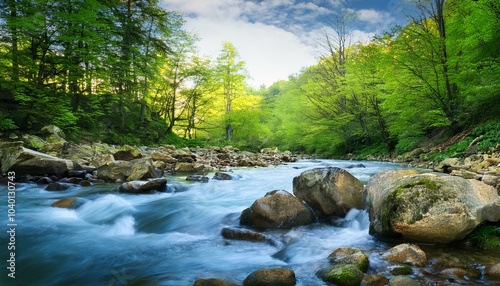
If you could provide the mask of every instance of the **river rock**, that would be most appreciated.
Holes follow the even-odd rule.
[[[129,176],[128,176],[126,180],[128,181],[139,180],[145,180],[151,178],[158,178],[162,176],[163,175],[161,171],[155,168],[152,163],[151,160],[147,159],[137,159],[130,161],[132,165],[131,168],[131,172]]]
[[[431,174],[421,174],[413,170],[405,170],[401,171],[392,171],[380,173],[370,178],[367,187],[366,201],[369,207],[370,225],[370,234],[382,239],[403,239],[407,241],[435,243],[447,243],[462,239],[484,221],[496,222],[500,220],[500,198],[494,188],[476,180],[468,180],[454,176]]]
[[[377,274],[367,274],[369,275],[364,275],[363,279],[361,282],[360,286],[382,286],[386,285],[389,280],[389,279],[384,276],[385,275]]]
[[[487,267],[485,271],[485,273],[488,277],[493,278],[499,280],[500,280],[500,263],[499,263],[492,266]]]
[[[404,243],[406,244],[401,244],[394,247],[388,250],[383,254],[383,258],[392,263],[396,263],[407,264],[417,266],[425,266],[427,263],[427,257],[424,251],[417,246],[413,244]]]
[[[177,159],[173,158],[172,155],[171,155],[167,153],[157,152],[153,152],[151,155],[152,160],[157,161],[161,161],[165,163],[172,164],[177,162]]]
[[[147,181],[132,181],[126,182],[121,184],[119,188],[119,192],[124,193],[141,194],[154,193],[158,191],[166,191],[166,187],[167,181],[165,178],[158,178],[154,179],[151,179]]]
[[[213,178],[213,179],[218,180],[235,180],[240,178],[240,176],[238,175],[227,172],[216,172]]]
[[[240,221],[240,225],[247,225],[258,228],[282,228],[286,229],[295,227],[297,226],[310,224],[314,222],[315,218],[312,212],[302,201],[286,191],[273,191],[266,194],[266,196],[255,201],[250,208],[245,209],[241,214]]]
[[[28,175],[36,176],[53,175],[58,177],[62,177],[66,175],[68,171],[81,169],[81,167],[78,163],[52,156],[22,147],[23,142],[2,142],[0,145],[0,159],[1,173],[5,173],[8,171],[15,171],[17,176]]]
[[[241,240],[250,241],[260,242],[268,240],[267,239],[267,238],[264,234],[245,229],[233,228],[232,228],[227,227],[222,229],[221,234],[224,238],[229,239]]]
[[[96,170],[97,178],[102,179],[108,181],[126,181],[145,180],[151,178],[156,178],[161,177],[162,174],[154,167],[149,159],[137,159],[130,161],[123,161],[119,160],[110,162],[106,165],[100,167]]]
[[[476,279],[481,277],[481,272],[479,269],[473,268],[448,268],[443,270],[439,273],[439,275],[446,278],[450,281],[461,279],[467,279],[474,278]]]
[[[225,280],[213,278],[204,279],[200,278],[196,280],[193,286],[237,286],[237,284],[232,283]]]
[[[336,285],[347,286],[355,286],[360,285],[364,277],[364,273],[359,269],[357,265],[351,264],[340,264],[338,265],[334,265],[318,271],[317,275],[326,282],[332,283]]]
[[[175,172],[184,173],[192,173],[196,171],[196,168],[195,163],[181,162],[177,162],[175,165],[174,170]]]
[[[134,147],[128,146],[124,146],[123,149],[118,151],[113,154],[114,159],[117,160],[130,161],[136,159],[142,158],[142,154],[140,150]]]
[[[348,172],[340,168],[332,167],[326,167],[324,168],[316,168],[302,172],[299,176],[293,179],[293,193],[300,199],[306,202],[315,212],[318,217],[333,216],[344,217],[351,208],[362,208],[363,204],[363,184]]]
[[[46,143],[43,139],[39,137],[34,135],[24,134],[23,136],[22,134],[21,140],[25,143],[27,147],[37,150],[40,150]]]
[[[73,209],[78,207],[81,203],[75,197],[72,197],[68,198],[64,198],[57,201],[51,204],[52,207],[63,208]]]
[[[401,264],[397,265],[393,265],[388,267],[389,270],[391,274],[396,275],[409,275],[413,274],[413,269],[408,265]]]
[[[112,154],[98,154],[91,158],[90,164],[96,168],[100,168],[100,167],[109,165],[114,162],[115,162],[115,160]]]
[[[199,175],[191,175],[186,177],[186,181],[198,182],[207,183],[209,180],[209,178],[205,176]]]
[[[45,190],[50,191],[62,191],[67,190],[71,188],[76,186],[77,185],[70,183],[58,182],[54,182],[49,184],[48,184]]]
[[[43,127],[42,126],[41,131],[42,133],[50,135],[54,135],[61,139],[62,140],[64,140],[66,137],[65,133],[62,130],[62,129],[55,125],[47,125]]]
[[[398,275],[400,276],[395,276],[390,279],[388,285],[391,286],[419,286],[422,285],[413,279],[407,276]]]
[[[98,179],[102,179],[106,181],[114,181],[119,180],[124,181],[131,173],[132,163],[128,161],[112,161],[105,165],[98,167],[96,171]]]
[[[332,252],[328,257],[329,261],[335,264],[353,264],[357,266],[363,272],[367,272],[369,265],[369,260],[366,254],[362,251],[360,249],[347,247],[341,247]]]
[[[271,285],[276,286],[292,286],[296,285],[296,277],[294,271],[289,269],[283,268],[265,268],[256,271],[247,276],[243,283],[243,286],[267,286]]]

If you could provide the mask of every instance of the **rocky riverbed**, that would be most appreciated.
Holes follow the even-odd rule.
[[[293,180],[293,194],[284,190],[269,191],[265,196],[257,200],[240,214],[240,225],[223,228],[220,235],[226,239],[270,243],[264,230],[275,229],[280,230],[334,221],[347,215],[352,209],[368,209],[370,217],[370,234],[381,240],[433,244],[448,244],[461,240],[483,223],[500,221],[499,177],[500,161],[498,146],[485,154],[473,154],[463,158],[449,158],[435,165],[421,160],[421,156],[409,155],[403,161],[437,171],[437,173],[423,173],[412,170],[381,173],[372,177],[366,186],[344,169],[328,167],[306,170]],[[264,149],[259,153],[243,152],[233,147],[178,148],[174,146],[148,147],[114,146],[105,144],[77,145],[65,139],[62,132],[56,126],[47,128],[45,137],[23,136],[21,141],[0,142],[0,166],[2,174],[15,173],[18,181],[46,184],[45,190],[58,192],[107,182],[120,183],[119,192],[148,194],[167,190],[165,175],[186,174],[188,180],[204,183],[210,180],[238,180],[240,175],[230,171],[234,167],[264,167],[297,161],[291,152],[280,152],[275,148]],[[327,259],[331,262],[316,273],[322,280],[340,285],[383,285],[391,278],[390,285],[412,284],[431,280],[464,282],[483,277],[498,279],[499,260],[479,265],[456,262],[454,258],[428,262],[425,258],[425,252],[405,243],[393,251],[400,253],[399,248],[408,250],[402,254],[384,254],[383,258],[389,262],[390,274],[382,275],[368,273],[364,263],[356,262],[362,250],[337,248]],[[285,268],[264,268],[248,276],[243,285],[256,285],[260,283],[277,283],[281,285],[296,285],[295,272]],[[53,203],[53,207],[74,209],[85,203],[79,198],[68,197]],[[210,278],[197,280],[194,285],[233,285],[231,281]],[[415,271],[424,275],[406,279],[397,276],[411,274]],[[418,263],[408,262],[416,253],[420,255]],[[207,177],[207,173],[216,173],[212,178]],[[351,166],[362,168],[362,163]]]
[[[229,171],[231,167],[263,167],[296,161],[297,157],[288,151],[280,152],[275,148],[263,148],[260,153],[241,151],[231,146],[199,148],[180,148],[170,145],[153,148],[147,147],[117,146],[100,143],[95,143],[88,145],[78,145],[66,140],[61,130],[54,126],[44,127],[45,134],[44,138],[32,135],[23,135],[18,141],[0,142],[0,173],[15,172],[18,180],[49,184],[58,181],[64,183],[85,185],[103,182],[115,182],[119,183],[160,178],[167,174],[194,174],[199,176],[191,176],[192,180],[206,180],[205,174],[215,171],[221,171],[216,177],[216,179],[230,179],[230,174],[221,172]]]

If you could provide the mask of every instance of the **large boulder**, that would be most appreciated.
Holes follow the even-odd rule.
[[[244,210],[241,215],[240,220],[240,225],[247,225],[258,228],[281,228],[285,229],[312,223],[316,220],[312,212],[302,201],[286,191],[273,191],[268,193],[265,197],[259,199],[254,202],[251,207]]]
[[[500,198],[494,188],[476,180],[468,180],[458,177],[433,173],[421,174],[414,170],[384,172],[374,176],[370,179],[367,186],[366,201],[369,207],[370,225],[370,234],[382,239],[403,239],[407,241],[435,243],[447,243],[462,239],[484,221],[496,222],[500,220]]]
[[[140,150],[134,147],[128,146],[123,146],[122,149],[114,153],[113,156],[115,160],[131,161],[132,160],[142,158],[142,154]]]
[[[21,140],[25,143],[27,147],[37,150],[40,150],[46,143],[43,139],[37,136],[33,135],[25,134],[26,135],[22,135]]]
[[[306,202],[315,212],[318,217],[333,216],[337,216],[341,217],[345,216],[350,209],[355,208],[362,208],[363,204],[363,184],[348,172],[340,168],[334,167],[325,167],[323,168],[316,168],[305,171],[293,179],[293,193],[300,199]]]
[[[1,173],[5,173],[8,171],[14,171],[18,176],[29,175],[35,176],[54,175],[58,177],[64,177],[69,171],[76,170],[80,170],[81,166],[77,163],[72,161],[59,158],[42,153],[26,148],[22,147],[23,142],[2,142],[0,145],[0,161]]]
[[[115,160],[112,154],[98,154],[91,158],[90,164],[96,168],[99,168],[103,166],[109,165],[114,162],[115,162]]]
[[[110,162],[106,165],[100,166],[97,170],[97,178],[102,179],[108,181],[126,181],[145,180],[151,178],[156,178],[161,176],[161,173],[157,172],[156,168],[153,165],[150,160],[146,159],[136,159],[131,161],[125,161],[119,160]]]

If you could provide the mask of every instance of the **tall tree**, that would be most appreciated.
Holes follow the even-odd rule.
[[[407,73],[408,77],[406,82],[418,86],[420,98],[428,103],[433,110],[428,110],[437,118],[441,112],[443,118],[438,122],[450,126],[452,130],[457,131],[460,127],[459,121],[460,109],[463,105],[456,83],[452,82],[453,74],[449,67],[448,40],[446,21],[452,7],[445,6],[445,0],[434,0],[430,1],[418,1],[417,5],[420,13],[419,17],[414,17],[412,22],[399,31],[399,35],[393,44],[394,59],[402,72]],[[403,86],[408,84],[401,82]]]
[[[240,60],[240,57],[234,45],[229,42],[223,42],[223,48],[216,62],[216,66],[217,76],[221,85],[224,98],[225,126],[225,134],[226,140],[231,141],[233,136],[233,127],[231,123],[232,104],[236,97],[241,96],[245,93],[245,81],[247,77],[247,73],[245,69],[245,62]]]

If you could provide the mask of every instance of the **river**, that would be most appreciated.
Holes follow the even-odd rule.
[[[169,192],[149,195],[118,194],[116,184],[95,185],[90,187],[80,187],[60,192],[45,191],[44,186],[32,184],[16,184],[15,279],[8,277],[6,267],[10,252],[7,248],[7,186],[0,186],[0,212],[2,216],[0,252],[2,269],[0,281],[2,285],[192,285],[197,278],[220,278],[241,284],[247,275],[258,269],[268,267],[287,267],[295,271],[299,285],[327,285],[315,276],[316,271],[326,263],[327,256],[338,247],[349,246],[361,248],[370,256],[371,272],[384,268],[385,263],[379,255],[390,246],[375,239],[368,234],[369,221],[365,211],[353,210],[343,219],[330,224],[318,223],[289,230],[270,230],[265,233],[272,240],[267,242],[249,242],[224,239],[220,234],[222,227],[238,225],[240,212],[268,192],[277,189],[292,192],[292,179],[308,168],[327,166],[348,167],[354,162],[329,160],[304,160],[294,163],[266,168],[235,168],[233,172],[241,177],[237,180],[225,181],[211,180],[207,183],[187,182],[183,176],[168,176]],[[384,170],[401,169],[403,165],[380,162],[356,162],[366,166],[347,169],[365,184],[370,176]],[[82,205],[76,209],[55,208],[50,206],[56,200],[69,197],[78,197]]]

